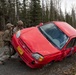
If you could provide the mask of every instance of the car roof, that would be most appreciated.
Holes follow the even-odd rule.
[[[53,23],[63,31],[66,35],[70,37],[71,36],[76,36],[76,29],[74,28],[69,24],[65,22],[59,21],[53,21]]]

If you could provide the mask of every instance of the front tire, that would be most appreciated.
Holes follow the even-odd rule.
[[[10,50],[10,54],[11,56],[15,54],[16,52],[13,46],[10,44],[9,48]]]

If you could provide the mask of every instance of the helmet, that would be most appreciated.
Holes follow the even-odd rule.
[[[9,28],[14,27],[12,26],[15,26],[10,23],[6,24],[6,27]]]
[[[19,25],[23,25],[23,23],[20,19],[17,23]]]

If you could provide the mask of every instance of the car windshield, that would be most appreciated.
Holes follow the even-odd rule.
[[[47,39],[48,40],[55,46],[60,49],[62,49],[62,48],[66,43],[68,40],[69,39],[67,35],[60,30],[56,25],[52,23],[47,23],[49,24],[46,24],[42,26],[39,27],[39,29],[41,32]]]

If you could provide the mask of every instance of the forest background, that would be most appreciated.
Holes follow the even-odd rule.
[[[0,31],[3,30],[5,30],[5,25],[10,22],[11,23],[16,26],[16,24],[18,20],[22,20],[24,22],[24,26],[27,27],[35,26],[42,22],[45,23],[45,22],[54,21],[64,21],[68,23],[74,27],[75,28],[76,28],[76,24],[75,26],[76,20],[76,16],[75,9],[74,5],[72,5],[71,12],[69,13],[67,12],[67,8],[65,8],[65,10],[66,11],[62,12],[61,5],[62,0],[44,0],[46,1],[42,0],[0,0]],[[66,4],[65,6],[66,7]]]

